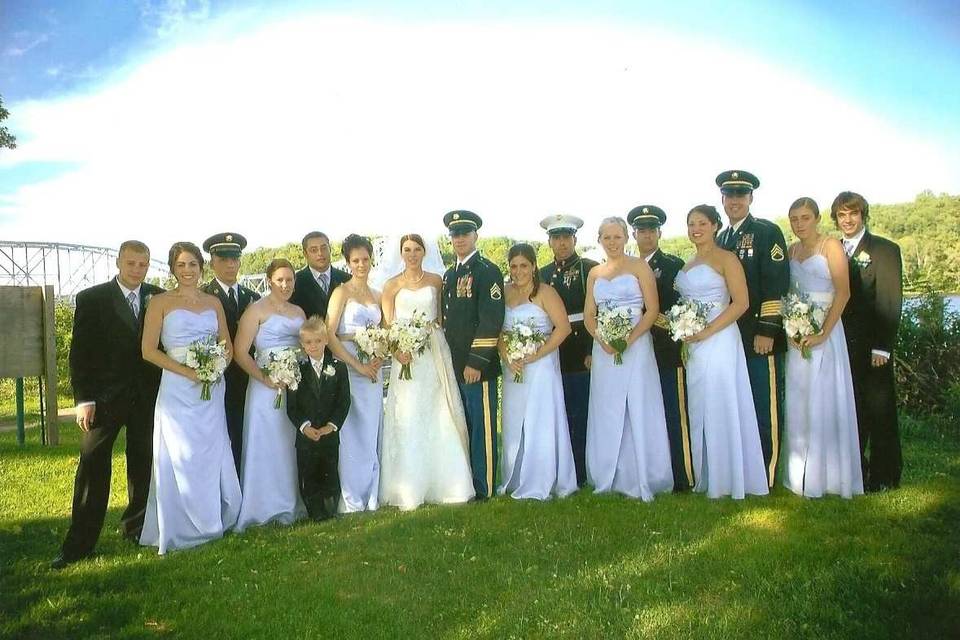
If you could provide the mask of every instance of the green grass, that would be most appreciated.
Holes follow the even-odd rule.
[[[152,637],[378,638],[383,637],[474,638],[546,637],[883,638],[958,638],[960,617],[960,444],[912,430],[906,437],[904,486],[896,491],[845,501],[838,499],[802,500],[779,489],[769,498],[711,501],[696,495],[663,496],[652,504],[586,493],[551,503],[518,502],[505,497],[484,503],[400,513],[391,509],[325,523],[263,528],[164,557],[122,541],[116,531],[125,496],[122,449],[117,446],[111,507],[96,558],[55,573],[47,568],[67,527],[77,448],[76,429],[64,423],[62,447],[50,450],[33,443],[19,451],[12,434],[0,435],[0,636],[25,638]]]

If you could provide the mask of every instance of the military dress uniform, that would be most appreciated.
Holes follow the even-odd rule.
[[[464,263],[459,262],[445,272],[443,279],[441,312],[445,336],[451,351],[452,362],[458,382],[467,422],[471,465],[476,496],[480,499],[492,497],[495,486],[497,451],[496,427],[498,400],[497,379],[502,371],[497,346],[504,318],[503,277],[498,267],[475,251]],[[451,211],[443,219],[451,235],[473,232],[483,224],[480,217],[470,211]],[[464,369],[467,365],[481,372],[479,382],[468,384],[464,382]]]
[[[590,372],[585,362],[592,350],[593,339],[584,327],[583,312],[586,293],[586,283],[588,272],[598,263],[575,254],[565,260],[555,260],[540,269],[540,280],[551,285],[562,299],[571,325],[571,333],[559,347],[559,356],[565,405],[578,485],[583,486],[586,481],[585,455],[587,416],[589,402]],[[540,224],[549,235],[566,234],[574,235],[583,224],[582,219],[566,215],[553,215],[543,219]]]
[[[738,319],[758,422],[762,449],[770,487],[774,484],[780,445],[780,429],[783,422],[784,387],[786,340],[782,325],[782,299],[790,289],[789,264],[786,258],[786,244],[781,230],[775,223],[754,217],[749,213],[736,230],[730,225],[720,233],[717,240],[718,245],[736,254],[744,269],[749,295],[749,309]],[[759,180],[749,172],[733,170],[720,173],[715,181],[725,195],[750,193],[759,186]],[[754,339],[757,335],[772,338],[774,342],[772,352],[763,356],[754,351]]]
[[[665,313],[679,300],[679,294],[674,287],[675,278],[685,263],[680,257],[665,253],[658,249],[646,259],[655,276],[660,308],[657,320],[650,331],[659,372],[668,434],[675,491],[684,491],[694,486],[695,482],[693,471],[687,404],[687,393],[685,373],[681,356],[681,343],[670,338],[668,322]],[[666,214],[662,209],[653,205],[641,205],[630,211],[627,217],[628,223],[635,228],[659,228],[666,222]]]
[[[242,449],[244,408],[248,381],[248,376],[234,360],[228,366],[224,373],[225,391],[225,408],[228,433],[236,467],[239,475]],[[260,299],[260,294],[238,283],[225,290],[226,285],[215,278],[201,287],[204,292],[217,296],[222,304],[231,341],[235,340],[240,317],[250,304]],[[212,255],[234,258],[239,258],[248,241],[241,235],[234,233],[221,233],[210,237],[203,244],[203,249]]]

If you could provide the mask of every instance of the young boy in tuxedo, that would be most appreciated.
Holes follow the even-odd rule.
[[[346,417],[350,406],[350,394],[348,374],[345,364],[335,359],[325,349],[328,342],[326,326],[319,316],[311,316],[302,326],[299,333],[302,349],[310,359],[300,364],[301,378],[297,390],[287,390],[287,414],[298,431],[296,445],[300,491],[309,516],[316,521],[326,520],[336,515],[340,496],[340,485],[338,473],[339,443],[339,429]]]

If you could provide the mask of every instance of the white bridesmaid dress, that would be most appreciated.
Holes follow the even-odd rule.
[[[522,383],[516,383],[509,367],[504,365],[503,387],[501,484],[497,492],[521,499],[526,498],[544,500],[552,496],[565,497],[578,489],[565,407],[558,351],[554,351],[547,356],[523,367]],[[547,313],[539,306],[530,301],[513,307],[506,307],[503,330],[507,331],[520,322],[532,324],[548,338],[554,327]]]
[[[274,521],[283,524],[290,524],[307,515],[300,497],[295,444],[297,430],[287,417],[285,393],[281,395],[281,408],[275,408],[277,392],[251,377],[247,389],[243,429],[243,446],[240,477],[243,497],[237,527],[237,531]],[[290,317],[280,314],[272,314],[259,326],[254,342],[258,366],[265,366],[269,361],[270,352],[283,348],[299,346],[299,329],[304,320],[299,317]]]
[[[827,493],[849,498],[864,493],[861,464],[858,427],[850,366],[843,324],[838,321],[825,342],[811,349],[811,359],[804,359],[799,349],[788,348],[786,372],[785,486],[796,494],[811,497],[820,497]],[[813,302],[829,309],[835,293],[826,258],[820,252],[802,261],[791,260],[791,283],[793,288],[807,294]]]
[[[241,493],[227,431],[224,403],[225,384],[222,380],[211,388],[211,400],[201,400],[201,384],[168,370],[163,370],[155,410],[152,475],[144,524],[140,540],[141,545],[158,547],[161,555],[170,550],[189,548],[220,537],[236,524],[241,504]],[[185,362],[187,349],[192,342],[218,331],[217,314],[212,308],[199,313],[176,308],[164,317],[161,333],[161,342],[167,354],[179,362]]]
[[[651,502],[656,494],[673,490],[673,480],[662,396],[651,336],[647,331],[623,353],[621,365],[615,364],[613,355],[606,353],[595,340],[593,348],[587,426],[586,461],[588,480],[597,493],[612,491]],[[611,279],[597,278],[594,283],[594,298],[599,310],[606,306],[629,309],[636,325],[643,313],[643,297],[637,278],[631,274],[622,274]]]
[[[339,469],[341,488],[341,498],[338,511],[342,513],[376,510],[379,504],[379,485],[380,481],[379,444],[383,415],[383,386],[380,372],[375,383],[348,366],[351,401],[349,413],[340,430]],[[350,335],[369,324],[380,325],[382,315],[378,304],[372,303],[366,305],[350,299],[344,306],[337,335]],[[344,340],[343,345],[351,354],[356,355],[356,344],[351,340]]]
[[[756,416],[741,336],[736,322],[701,342],[690,344],[686,369],[691,449],[695,482],[694,491],[706,493],[711,499],[727,496],[742,500],[746,494],[767,495],[768,487]],[[680,271],[674,283],[681,296],[713,304],[707,318],[714,319],[730,304],[730,296],[724,278],[709,265],[699,264],[686,271]]]
[[[393,362],[385,410],[381,450],[380,502],[409,511],[424,503],[445,504],[468,502],[475,494],[469,460],[466,422],[448,345],[442,331],[437,328],[431,332],[427,347],[422,354],[414,356],[411,366],[411,380],[399,380],[400,364]],[[429,320],[436,320],[438,291],[433,287],[424,287],[418,290],[400,289],[395,298],[396,318],[409,318],[419,311]]]

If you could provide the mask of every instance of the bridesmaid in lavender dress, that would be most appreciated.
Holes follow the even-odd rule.
[[[339,456],[339,469],[341,485],[341,499],[339,511],[345,513],[376,510],[379,505],[380,466],[379,459],[380,439],[383,417],[383,388],[380,369],[382,362],[376,357],[365,363],[358,360],[356,345],[352,339],[356,331],[371,324],[379,326],[382,321],[380,302],[380,292],[370,287],[367,280],[371,269],[372,243],[364,237],[352,233],[342,243],[342,253],[352,274],[350,280],[333,290],[328,307],[327,323],[330,349],[335,357],[346,363],[349,371],[351,403],[347,418],[341,428]]]
[[[303,309],[289,302],[294,286],[294,269],[287,260],[280,258],[272,261],[266,270],[271,294],[248,306],[240,320],[235,343],[236,361],[249,377],[244,415],[243,444],[240,479],[243,497],[237,531],[273,521],[288,525],[307,514],[300,498],[295,442],[296,431],[286,414],[284,392],[261,370],[269,361],[271,352],[299,347],[299,329],[305,319]],[[256,349],[256,359],[248,353],[252,344]],[[281,406],[276,408],[277,393],[280,392]]]
[[[746,361],[736,320],[748,309],[748,292],[743,269],[735,254],[717,247],[715,239],[722,222],[716,208],[708,205],[698,205],[687,216],[688,236],[698,251],[676,276],[675,285],[682,297],[697,300],[711,305],[705,329],[687,339],[689,354],[686,367],[691,448],[695,480],[694,491],[706,493],[710,498],[728,496],[741,500],[746,494],[767,495],[768,486]]]
[[[850,296],[848,262],[842,243],[818,232],[820,213],[816,202],[809,198],[799,198],[789,209],[790,226],[799,241],[789,248],[791,288],[805,295],[814,303],[828,310],[820,334],[802,338],[799,343],[789,339],[786,373],[786,395],[785,486],[798,495],[820,497],[826,493],[839,495],[845,498],[863,494],[858,427],[851,371],[841,314]],[[802,347],[809,349],[809,358],[803,358]]]
[[[507,362],[505,341],[500,340],[499,349],[504,366],[502,428],[502,482],[498,491],[516,498],[549,499],[551,495],[563,497],[577,490],[577,482],[564,400],[558,348],[571,331],[563,301],[550,285],[539,282],[535,251],[530,244],[523,243],[512,246],[508,254],[511,281],[505,288],[505,320],[503,330],[507,331],[521,322],[534,326],[547,337],[535,354],[518,361]],[[522,374],[521,383],[514,382],[514,373]]]
[[[659,309],[655,277],[647,262],[624,254],[627,237],[627,224],[621,217],[611,217],[601,223],[598,238],[607,256],[606,262],[591,269],[587,279],[584,323],[587,330],[594,338],[587,426],[586,461],[588,480],[597,493],[612,491],[651,502],[655,494],[672,491],[673,478],[659,375],[649,331],[657,317]],[[631,313],[633,328],[626,340],[628,346],[622,355],[622,364],[615,364],[614,349],[597,337],[598,311],[605,308],[626,309]]]
[[[171,291],[155,296],[147,308],[142,344],[143,358],[163,369],[155,412],[153,466],[147,506],[140,544],[157,547],[161,555],[170,550],[189,548],[220,537],[236,524],[241,502],[241,492],[228,436],[224,400],[224,381],[212,385],[210,399],[201,399],[201,385],[194,370],[184,364],[191,344],[199,339],[214,336],[227,344],[227,358],[229,363],[231,348],[224,312],[218,298],[197,289],[203,263],[199,248],[189,242],[177,242],[170,248],[169,265],[179,284]]]

